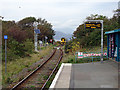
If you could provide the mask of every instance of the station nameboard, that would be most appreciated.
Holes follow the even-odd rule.
[[[85,28],[88,29],[101,29],[102,28],[102,24],[101,23],[97,23],[91,22],[93,23],[89,22],[91,23],[85,23]]]

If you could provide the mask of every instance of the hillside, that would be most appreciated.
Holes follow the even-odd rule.
[[[58,31],[55,31],[55,34],[54,39],[58,41],[59,40],[63,37],[69,40],[70,40],[71,37],[72,39],[72,34],[66,34],[62,32]]]

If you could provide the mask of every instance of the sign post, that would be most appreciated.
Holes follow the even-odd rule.
[[[4,35],[5,43],[5,72],[7,75],[7,42],[8,36],[6,35]]]
[[[101,63],[103,63],[103,20],[87,20],[85,23],[85,28],[88,29],[101,29]],[[86,24],[86,22],[87,22],[87,23]]]
[[[75,64],[77,60],[77,56],[78,52],[75,52]]]
[[[45,48],[47,45],[47,41],[48,37],[46,35],[45,37]]]
[[[65,45],[66,41],[66,39],[65,38],[61,38],[61,44],[64,45]]]
[[[39,40],[40,50],[41,50],[42,41]]]
[[[53,43],[53,39],[50,39],[50,43]]]

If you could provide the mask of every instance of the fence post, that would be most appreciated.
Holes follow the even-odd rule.
[[[93,63],[93,55],[92,57],[92,65]]]
[[[75,62],[76,64],[77,56],[77,52],[75,52]]]

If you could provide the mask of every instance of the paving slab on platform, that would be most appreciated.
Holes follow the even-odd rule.
[[[71,68],[72,64],[65,64],[63,63],[60,68],[53,81],[50,87],[51,88],[69,88],[70,87],[69,84],[70,86],[70,82]]]
[[[112,62],[103,62],[105,63],[100,64],[102,63],[86,64],[73,64],[72,66],[71,79],[70,84],[70,88],[118,88],[118,65],[116,63]]]
[[[98,62],[91,64],[93,63],[78,64],[66,65],[68,64],[63,64],[61,70],[59,70],[59,76],[58,74],[56,80],[57,81],[53,80],[54,84],[51,88],[118,88],[118,64],[114,62],[110,61],[106,61],[103,63]]]

